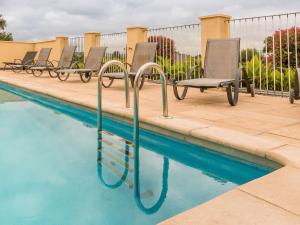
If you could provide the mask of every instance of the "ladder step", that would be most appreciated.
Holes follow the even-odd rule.
[[[112,142],[108,140],[103,138],[102,141],[104,143],[112,147],[113,147],[113,149],[118,151],[119,152],[123,154],[128,154],[128,157],[132,159],[133,157],[133,155],[130,151],[126,152],[123,148]]]
[[[117,178],[121,179],[121,178],[123,174],[106,160],[103,160],[98,162],[101,163],[102,166],[108,168]],[[131,189],[133,188],[133,182],[131,182],[127,177],[124,182],[125,182],[127,186]]]
[[[123,168],[125,169],[125,165],[126,163],[124,159],[114,154],[110,151],[105,151],[104,155],[108,156],[109,157],[116,162]],[[128,163],[128,170],[129,172],[133,172],[133,168],[132,165],[129,164],[129,161]]]
[[[131,147],[133,147],[133,143],[123,138],[113,134],[107,131],[103,131],[105,130],[102,131],[101,130],[102,134],[104,134],[113,138],[120,141],[121,142],[125,143],[126,144]]]

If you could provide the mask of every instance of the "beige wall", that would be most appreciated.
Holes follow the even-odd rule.
[[[55,52],[56,44],[56,40],[49,40],[51,41],[46,41],[38,42],[34,43],[34,50],[39,52],[42,48],[52,48],[51,55],[50,53],[49,59],[50,61],[55,60],[57,60],[57,56],[54,56],[57,54],[52,54]]]
[[[99,47],[100,45],[100,33],[98,32],[87,32],[85,33],[84,34],[84,58],[86,58],[91,47]]]
[[[66,37],[56,37],[56,39],[54,40],[45,41],[37,42],[26,42],[4,41],[0,41],[0,68],[4,68],[4,64],[1,62],[11,62],[15,59],[22,59],[27,51],[37,51],[39,52],[41,48],[52,48],[51,54],[50,55],[49,60],[59,60],[62,51],[65,46],[68,45],[68,38]]]
[[[4,64],[1,62],[10,62],[14,60],[15,59],[22,59],[27,51],[34,51],[34,43],[19,42],[7,41],[0,41],[0,68],[4,67]]]
[[[136,43],[141,42],[147,42],[147,27],[128,27],[127,30],[127,62],[128,64],[132,64],[132,61],[134,53]]]
[[[208,39],[213,38],[219,39],[220,38],[229,38],[230,36],[230,28],[229,23],[228,21],[231,17],[227,15],[218,14],[212,15],[200,17],[201,33],[201,54],[204,60],[206,48],[206,43]]]

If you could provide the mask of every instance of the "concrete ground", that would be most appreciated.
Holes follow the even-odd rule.
[[[271,160],[283,164],[282,168],[266,176],[241,186],[210,201],[161,223],[165,225],[173,224],[184,225],[218,224],[227,225],[266,224],[275,225],[300,224],[300,101],[291,106],[286,98],[256,95],[255,99],[246,94],[241,94],[238,105],[234,107],[229,106],[226,97],[226,93],[221,90],[209,90],[203,93],[196,89],[190,89],[186,99],[182,101],[176,100],[172,92],[172,87],[168,87],[169,112],[173,119],[166,119],[162,118],[161,90],[159,85],[147,82],[140,93],[140,116],[143,123],[152,125],[182,135],[185,139],[194,141],[197,139],[217,143],[260,158]],[[64,82],[51,78],[46,74],[39,78],[26,74],[17,74],[6,71],[0,71],[0,81],[8,83],[56,97],[92,108],[97,108],[97,79],[93,78],[88,84],[81,83],[79,76],[73,76],[68,81]],[[116,81],[110,89],[103,88],[103,107],[105,112],[127,118],[132,118],[133,109],[125,109],[124,85],[122,81]],[[131,105],[133,105],[133,93],[131,89]]]

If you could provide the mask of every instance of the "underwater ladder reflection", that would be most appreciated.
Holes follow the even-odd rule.
[[[144,213],[148,214],[152,214],[156,212],[160,209],[164,202],[166,198],[168,190],[168,181],[169,163],[169,159],[164,156],[163,163],[162,186],[160,196],[156,203],[149,207],[145,207],[141,199],[140,186],[140,175],[139,171],[140,167],[139,153],[140,149],[138,147],[133,154],[134,166],[134,185],[133,183],[135,201],[137,205]],[[99,178],[102,184],[106,186],[107,188],[116,189],[122,185],[126,180],[129,172],[129,168],[130,142],[126,141],[125,144],[125,148],[123,153],[124,155],[124,169],[123,174],[120,175],[118,179],[115,183],[110,183],[106,182],[103,176],[103,168],[106,164],[102,153],[103,149],[102,146],[104,141],[102,132],[99,132],[98,143],[98,172]],[[110,148],[106,150],[111,150]]]

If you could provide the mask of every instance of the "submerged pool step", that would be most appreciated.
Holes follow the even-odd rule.
[[[121,137],[111,133],[107,131],[102,131],[102,134],[109,136],[115,139],[128,145],[131,147],[133,147],[133,143],[132,142],[125,139]]]
[[[125,169],[125,165],[126,165],[125,159],[124,159],[108,150],[108,151],[103,152],[103,151],[102,149],[102,154],[109,157],[110,159],[115,160],[112,162],[117,162],[119,166],[122,166],[120,167]],[[133,166],[129,164],[129,159],[128,162],[128,170],[129,172],[133,172]]]
[[[99,164],[100,162],[102,166],[110,170],[117,178],[121,179],[123,175],[123,173],[118,170],[113,164],[112,166],[108,160],[100,160],[102,161],[98,161]],[[128,177],[128,175],[124,181],[127,186],[131,189],[133,188],[133,183]]]
[[[133,156],[132,152],[128,151],[127,153],[125,149],[116,144],[111,141],[108,140],[104,138],[102,138],[102,142],[110,146],[115,150],[123,154],[127,154],[129,158],[131,158],[132,160]],[[129,148],[132,146],[128,145]]]

